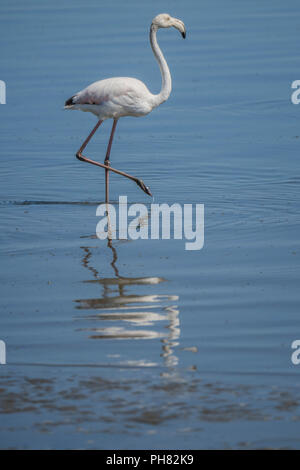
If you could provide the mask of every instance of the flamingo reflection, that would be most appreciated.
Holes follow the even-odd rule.
[[[94,285],[97,293],[94,298],[76,299],[76,309],[81,310],[84,315],[78,318],[86,320],[92,325],[81,329],[90,333],[89,338],[94,339],[132,340],[145,339],[159,339],[163,345],[161,355],[164,359],[165,365],[174,366],[178,363],[178,359],[174,353],[174,348],[179,345],[180,328],[178,304],[178,295],[172,295],[155,293],[155,287],[166,281],[160,277],[128,277],[120,275],[119,269],[117,265],[118,257],[117,249],[109,238],[106,245],[111,252],[111,259],[110,263],[114,275],[110,277],[102,277],[99,271],[92,263],[96,261],[95,250],[99,247],[83,246],[82,266],[90,272],[93,278],[82,282]]]

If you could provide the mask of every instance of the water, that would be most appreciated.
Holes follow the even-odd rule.
[[[299,338],[299,108],[290,102],[292,80],[299,79],[298,35],[300,24],[300,9],[297,1],[249,2],[222,1],[141,3],[136,1],[101,5],[97,1],[40,3],[30,0],[25,5],[18,1],[2,2],[0,31],[3,46],[0,73],[7,86],[7,105],[0,105],[1,173],[0,209],[1,213],[1,297],[0,338],[7,343],[7,365],[0,367],[0,448],[104,448],[108,449],[299,448],[299,367],[291,363],[291,342]],[[141,177],[151,188],[156,203],[203,203],[205,207],[205,245],[201,251],[186,251],[182,240],[99,241],[95,236],[97,203],[104,201],[103,171],[75,160],[74,154],[96,121],[92,115],[61,110],[66,99],[92,81],[111,76],[134,76],[144,81],[153,93],[160,90],[160,75],[148,42],[148,26],[153,16],[164,11],[184,20],[188,34],[185,42],[176,30],[159,31],[159,42],[167,58],[173,78],[173,91],[169,101],[144,119],[124,118],[118,125],[111,158],[115,167]],[[128,202],[152,202],[133,182],[111,175],[111,200],[117,205],[118,195],[128,195]],[[106,121],[89,145],[85,154],[102,162],[111,124]]]

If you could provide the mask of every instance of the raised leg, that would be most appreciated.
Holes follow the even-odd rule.
[[[83,143],[82,145],[76,154],[76,157],[80,160],[81,160],[80,156],[82,156],[83,158],[82,152],[94,134],[100,125],[102,124],[103,120],[99,120],[96,125],[86,139]]]
[[[77,150],[76,156],[80,161],[84,161],[91,164],[98,166],[105,169],[107,172],[110,171],[125,177],[133,181],[147,194],[151,196],[152,196],[150,189],[146,186],[142,180],[137,178],[122,171],[113,168],[108,165],[97,162],[87,158],[82,154],[82,152],[96,131],[103,121],[99,120],[98,122],[82,145],[78,151]]]

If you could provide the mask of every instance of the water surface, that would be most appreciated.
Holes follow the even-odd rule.
[[[2,2],[0,24],[2,48],[0,78],[7,84],[7,105],[0,105],[1,172],[0,201],[1,223],[1,297],[0,336],[7,344],[7,365],[0,367],[0,448],[102,448],[106,449],[299,448],[299,367],[291,363],[291,342],[299,338],[299,182],[299,110],[290,100],[292,80],[299,79],[299,50],[300,9],[297,1],[249,2],[222,1],[141,3],[136,1],[110,4],[93,1],[39,2],[31,0],[24,4],[18,1]],[[159,31],[159,41],[169,63],[173,79],[173,91],[169,101],[144,119],[124,118],[118,125],[111,158],[115,167],[141,177],[151,188],[156,203],[201,203],[205,205],[205,245],[201,251],[186,251],[182,240],[114,240],[110,243],[96,239],[96,209],[104,195],[104,176],[101,170],[75,160],[74,154],[96,121],[92,115],[62,111],[64,100],[94,80],[112,76],[133,76],[143,80],[154,93],[160,90],[160,75],[148,42],[148,28],[152,17],[164,10],[184,20],[189,34],[184,42],[176,30]],[[111,199],[117,208],[118,195],[128,195],[128,202],[153,202],[134,184],[113,174],[111,178]],[[111,124],[106,121],[87,148],[87,155],[102,162]]]

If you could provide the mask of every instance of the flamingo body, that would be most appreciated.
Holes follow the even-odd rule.
[[[86,111],[90,112],[96,115],[99,119],[103,120],[111,118],[116,119],[126,116],[133,116],[137,117],[146,115],[151,112],[155,105],[155,95],[152,95],[144,83],[138,79],[127,77],[115,77],[98,81],[91,84],[66,101],[65,108]]]

